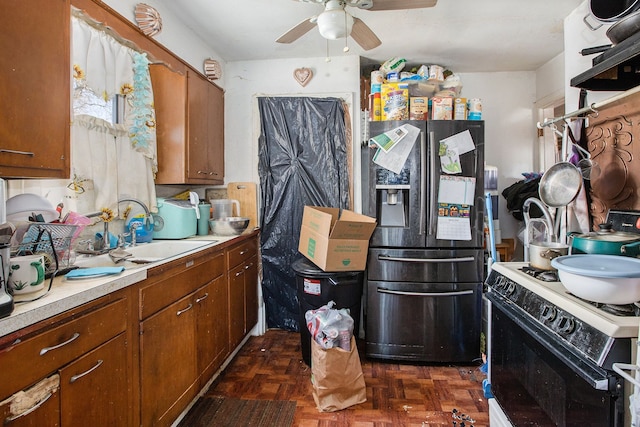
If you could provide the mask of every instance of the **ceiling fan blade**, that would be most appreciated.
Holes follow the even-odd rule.
[[[301,22],[289,30],[277,39],[276,42],[281,43],[291,43],[297,40],[316,26],[316,22],[311,22],[311,19],[306,19]]]
[[[427,8],[435,6],[438,0],[373,0],[373,6],[367,10],[374,11],[395,10],[399,10],[421,8]]]
[[[381,45],[381,41],[379,39],[375,34],[363,21],[358,18],[354,17],[354,22],[352,30],[350,35],[354,40],[357,43],[365,50],[369,50]]]

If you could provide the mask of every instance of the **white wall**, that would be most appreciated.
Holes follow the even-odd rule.
[[[564,98],[565,86],[564,78],[565,72],[565,68],[564,64],[565,58],[564,52],[559,54],[540,67],[536,72],[536,102],[539,106],[543,107],[555,102],[559,98]]]
[[[359,147],[359,114],[360,62],[357,56],[341,56],[332,57],[330,62],[326,62],[325,57],[319,58],[233,62],[226,64],[227,84],[225,92],[225,182],[244,181],[259,182],[257,166],[258,152],[259,121],[255,101],[256,96],[275,96],[279,95],[302,96],[337,96],[350,95],[352,104],[351,112],[354,146]],[[299,68],[310,68],[314,76],[304,88],[294,79],[293,72]]]
[[[163,25],[161,32],[151,37],[166,47],[183,60],[201,72],[203,72],[203,60],[210,58],[215,59],[220,63],[222,70],[222,78],[215,83],[224,88],[225,82],[225,63],[222,59],[215,51],[212,46],[191,30],[188,24],[183,22],[167,7],[156,0],[146,0],[144,3],[156,9],[161,16]],[[137,25],[135,21],[135,6],[140,2],[137,0],[102,0],[108,5],[125,18]]]
[[[536,131],[533,113],[533,105],[536,99],[536,74],[532,72],[494,72],[490,73],[478,73],[460,74],[463,84],[462,96],[469,98],[481,98],[485,125],[485,160],[487,165],[498,166],[498,192],[501,194],[504,189],[523,178],[522,172],[533,172],[533,146],[536,140]],[[501,236],[512,238],[516,236],[522,224],[506,211],[506,200],[499,196],[499,216]]]

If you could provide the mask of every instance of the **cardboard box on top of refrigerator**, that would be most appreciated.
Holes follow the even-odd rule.
[[[369,243],[370,238],[376,227],[376,219],[344,209],[340,215],[340,209],[336,208],[309,206],[304,206],[299,245],[299,252],[323,270],[327,272],[352,271],[360,271],[365,270]]]

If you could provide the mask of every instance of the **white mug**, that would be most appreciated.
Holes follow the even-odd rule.
[[[8,282],[13,294],[25,294],[38,291],[44,289],[45,269],[44,259],[43,255],[30,255],[24,256],[14,257],[10,259],[9,279]]]

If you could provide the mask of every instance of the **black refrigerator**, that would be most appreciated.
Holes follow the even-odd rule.
[[[369,136],[373,137],[408,125],[412,126],[411,145],[404,145],[407,155],[395,160],[395,167],[385,163],[383,154],[392,153],[396,147],[382,154],[377,148],[362,147],[362,179],[363,213],[376,218],[378,225],[371,239],[366,273],[365,326],[366,356],[374,358],[439,363],[472,361],[480,357],[482,283],[484,276],[483,228],[484,224],[484,121],[386,121],[369,123]]]

